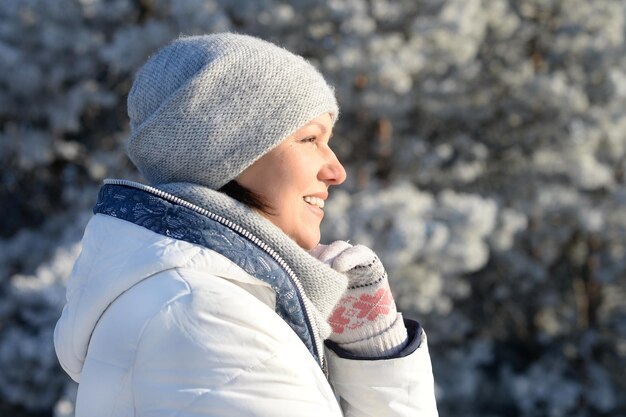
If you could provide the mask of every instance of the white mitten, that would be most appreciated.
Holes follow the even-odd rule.
[[[330,316],[328,321],[332,328],[332,333],[329,339],[339,344],[341,348],[363,357],[376,357],[392,355],[402,350],[407,340],[407,332],[401,316],[398,312],[390,289],[386,272],[379,259],[371,249],[361,245],[353,246],[343,241],[336,241],[329,245],[319,245],[310,252],[314,256],[337,271],[345,274],[349,279],[348,288]]]

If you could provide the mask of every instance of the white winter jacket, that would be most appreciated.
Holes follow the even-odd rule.
[[[360,360],[327,348],[328,378],[297,335],[275,312],[276,294],[270,285],[253,277],[221,254],[201,246],[162,235],[130,222],[97,213],[86,227],[81,255],[77,261],[67,288],[67,304],[55,330],[55,347],[62,366],[73,379],[79,382],[76,416],[190,416],[436,416],[432,370],[424,332],[414,333],[411,351],[394,359]]]

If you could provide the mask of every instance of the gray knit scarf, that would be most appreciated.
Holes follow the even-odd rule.
[[[321,339],[327,339],[331,332],[327,319],[347,287],[347,278],[312,256],[298,245],[276,226],[252,209],[245,205],[220,192],[196,184],[186,183],[169,183],[154,186],[158,189],[187,201],[232,221],[245,228],[262,240],[279,254],[288,264],[299,279],[305,292],[302,297],[307,297],[314,307],[310,319],[314,321],[320,333]]]

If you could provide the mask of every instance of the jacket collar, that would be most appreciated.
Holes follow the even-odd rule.
[[[277,305],[276,311],[295,331],[324,368],[322,341],[330,335],[330,327],[327,322],[327,318],[347,287],[347,279],[306,252],[274,225],[251,209],[222,193],[198,185],[184,183],[168,184],[152,187],[125,180],[106,180],[94,212],[111,215],[131,222],[163,235],[205,246],[220,253],[242,267],[250,274],[272,285],[278,294],[284,295]]]

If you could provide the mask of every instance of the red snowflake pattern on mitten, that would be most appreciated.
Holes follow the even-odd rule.
[[[358,319],[366,318],[370,321],[375,320],[380,314],[385,315],[389,314],[391,304],[393,301],[392,295],[388,288],[379,288],[374,295],[362,294],[359,298],[357,302],[352,306],[360,311],[357,315]]]

